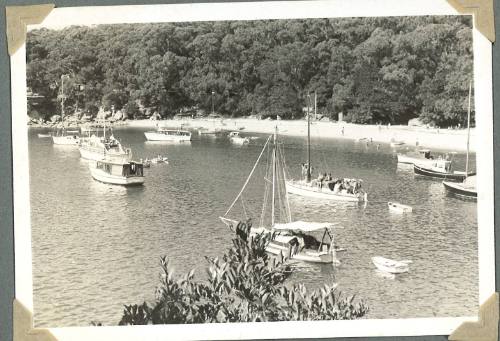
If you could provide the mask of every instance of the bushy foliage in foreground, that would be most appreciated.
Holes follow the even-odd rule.
[[[285,287],[284,282],[291,274],[291,268],[283,258],[277,259],[266,255],[265,248],[269,237],[265,235],[249,236],[250,223],[239,223],[230,250],[221,258],[208,259],[208,281],[195,281],[193,270],[181,278],[174,279],[167,259],[162,257],[161,264],[163,272],[157,294],[156,302],[151,305],[145,302],[141,305],[126,305],[119,325],[173,324],[223,322],[274,321],[290,320],[335,320],[360,318],[366,314],[367,308],[363,302],[354,302],[354,296],[345,297],[333,287],[326,285],[318,291],[310,292],[301,283]]]

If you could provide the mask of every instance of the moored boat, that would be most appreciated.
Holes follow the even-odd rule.
[[[49,133],[50,134],[48,134],[39,133],[37,134],[38,138],[49,138],[53,136]]]
[[[150,131],[143,133],[148,141],[165,141],[180,142],[184,142],[191,141],[192,136],[190,131],[184,130],[180,130],[161,128],[159,128],[155,131]]]
[[[242,137],[239,132],[235,131],[231,132],[230,133],[228,136],[231,142],[232,143],[238,145],[244,145],[249,143],[250,141],[250,139],[246,137]]]
[[[425,166],[414,164],[414,172],[415,174],[427,177],[444,179],[452,181],[456,181],[460,182],[464,180],[468,176],[474,175],[476,173],[470,173],[466,174],[465,172],[451,170],[451,161],[449,160],[439,159],[441,160],[435,160],[430,166]]]
[[[418,150],[414,152],[405,153],[407,154],[398,153],[397,156],[398,163],[412,164],[425,165],[430,165],[434,161],[434,157],[431,155],[431,151],[427,149],[419,149],[420,150]]]
[[[265,163],[269,166],[266,172],[265,181],[264,197],[261,217],[258,228],[250,229],[250,234],[267,234],[269,239],[266,248],[266,252],[276,255],[280,255],[287,258],[305,262],[338,264],[333,230],[334,224],[298,221],[293,222],[284,181],[284,164],[282,159],[283,151],[278,149],[277,132],[275,132],[271,150],[267,150],[271,137],[268,138],[259,156],[242,188],[224,215],[219,219],[231,228],[236,225],[237,221],[227,217],[231,210],[241,197],[263,155],[267,155],[272,159]],[[321,241],[314,236],[314,232],[323,231]],[[270,203],[270,224],[266,220],[268,210],[267,203]],[[283,222],[277,222],[278,218]],[[245,202],[241,201],[243,207]],[[278,208],[279,213],[275,212]]]
[[[303,178],[299,180],[289,179],[285,179],[286,191],[291,194],[318,199],[325,200],[353,202],[366,202],[368,195],[362,188],[362,179],[334,178],[329,174],[321,173],[317,179],[311,179],[311,173],[312,165],[311,165],[310,120],[311,115],[308,110],[307,115],[307,163],[302,164],[302,174]]]
[[[473,201],[477,200],[477,196],[476,177],[475,175],[471,176],[468,176],[464,181],[460,183],[454,182],[443,181],[443,184],[447,193],[465,199],[473,200]]]
[[[412,212],[412,207],[407,205],[405,205],[398,203],[392,202],[388,202],[388,206],[389,210],[398,213],[408,213]]]
[[[78,135],[74,134],[68,135],[64,133],[61,134],[63,135],[56,136],[52,136],[52,138],[53,144],[58,145],[77,145],[80,143],[80,139]]]
[[[397,261],[378,256],[370,258],[374,265],[380,270],[387,273],[396,274],[407,272],[409,271],[409,264],[413,262],[409,260]]]
[[[92,177],[96,180],[104,183],[127,186],[132,185],[140,185],[144,183],[143,164],[141,163],[131,161],[125,162],[118,162],[116,161],[103,159],[98,161],[90,162],[89,167]]]
[[[90,160],[101,160],[105,158],[110,159],[117,161],[126,161],[130,160],[131,156],[131,149],[125,149],[117,139],[115,139],[113,135],[109,137],[100,137],[93,135],[90,137],[82,140],[79,148],[80,154],[82,158]]]

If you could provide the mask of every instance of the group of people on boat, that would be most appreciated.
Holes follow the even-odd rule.
[[[361,190],[361,186],[362,180],[358,179],[342,178],[333,178],[331,173],[322,173],[320,172],[317,178],[312,180],[311,184],[321,189],[326,187],[335,193],[341,193],[343,192],[349,194],[358,194]],[[302,174],[305,180],[307,179],[308,167],[308,163],[302,163]]]

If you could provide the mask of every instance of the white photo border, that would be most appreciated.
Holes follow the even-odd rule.
[[[187,4],[72,7],[54,9],[41,25],[31,25],[29,29],[43,27],[58,29],[70,25],[86,25],[128,23],[199,21],[351,17],[450,15],[461,15],[445,0],[350,0],[313,0],[308,1],[241,2],[235,3],[195,3]],[[135,326],[48,328],[58,340],[118,339],[122,340],[201,339],[209,340],[216,339],[309,338],[379,336],[448,335],[465,321],[477,321],[477,316],[444,318],[372,319],[345,321],[314,321],[255,323]],[[474,95],[476,114],[476,144],[482,148],[476,148],[478,201],[478,225],[479,305],[491,296],[495,291],[493,130],[492,53],[492,43],[474,27],[473,33],[474,67]],[[29,168],[27,128],[26,71],[26,52],[24,44],[11,58],[12,120],[13,174],[14,196],[15,278],[16,299],[33,313],[32,255],[31,240]]]

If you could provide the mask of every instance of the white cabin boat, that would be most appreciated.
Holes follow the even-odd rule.
[[[412,212],[412,207],[407,205],[405,205],[398,203],[392,202],[388,202],[388,207],[390,211],[398,213],[408,213]]]
[[[104,183],[127,186],[132,185],[140,185],[144,183],[143,164],[131,161],[127,162],[118,162],[110,160],[100,160],[100,161],[89,162],[89,167],[92,177],[96,180]]]
[[[238,131],[232,131],[234,132],[230,132],[230,133],[228,136],[231,142],[232,143],[238,145],[245,145],[249,143],[250,143],[250,139],[247,137],[242,137]]]
[[[409,271],[409,265],[413,261],[406,260],[402,261],[398,261],[389,259],[382,257],[379,256],[371,258],[374,265],[380,270],[387,273],[396,274],[407,272]]]
[[[170,129],[160,128],[155,131],[150,131],[143,133],[148,141],[163,141],[184,142],[191,141],[192,136],[190,131],[182,130],[176,130]]]
[[[268,167],[265,179],[265,196],[263,202],[262,213],[258,228],[251,228],[250,234],[267,233],[270,239],[265,251],[275,255],[281,255],[286,258],[304,262],[336,264],[340,263],[337,258],[333,232],[334,224],[299,221],[292,221],[291,213],[284,181],[284,174],[283,151],[278,149],[277,134],[275,132],[271,150],[267,150],[271,137],[268,138],[253,168],[239,193],[225,214],[220,218],[226,225],[233,227],[238,221],[228,218],[227,216],[236,203],[241,197],[264,153],[272,159],[267,162]],[[267,203],[270,203],[270,222],[266,220],[268,210]],[[318,239],[314,236],[314,232],[322,232],[322,239]],[[241,200],[242,206],[246,204]],[[280,218],[282,222],[276,222]]]
[[[80,143],[80,139],[78,135],[76,134],[67,135],[63,133],[62,135],[56,136],[52,136],[52,138],[53,144],[58,145],[77,145]]]
[[[104,137],[98,137],[93,134],[90,138],[82,139],[79,149],[81,157],[85,159],[92,160],[96,161],[106,159],[111,159],[117,161],[126,161],[130,160],[131,156],[131,149],[124,149],[120,142],[112,136],[108,138]]]
[[[434,162],[434,158],[431,154],[431,151],[427,149],[421,149],[415,152],[411,152],[404,154],[398,153],[397,156],[398,163],[410,164],[425,165],[430,165]]]

